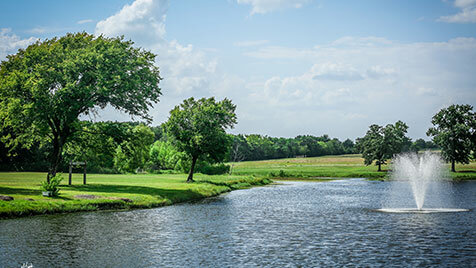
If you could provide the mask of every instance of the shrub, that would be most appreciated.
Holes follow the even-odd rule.
[[[222,163],[213,165],[210,165],[210,164],[206,162],[202,162],[201,165],[197,165],[197,169],[196,171],[201,173],[203,174],[212,175],[216,175],[229,173],[230,167],[229,165],[226,165]]]
[[[44,191],[48,191],[52,192],[52,196],[58,196],[59,194],[59,189],[58,187],[61,182],[63,179],[64,178],[60,175],[57,175],[52,178],[51,178],[49,183],[45,181],[41,183],[41,189]]]

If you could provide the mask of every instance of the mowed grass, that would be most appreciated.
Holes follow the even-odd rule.
[[[2,172],[0,176],[0,195],[6,195],[14,197],[14,201],[0,201],[0,218],[63,212],[86,211],[105,209],[118,209],[147,208],[173,204],[181,202],[197,200],[216,195],[236,189],[246,188],[255,185],[263,185],[269,183],[269,179],[250,176],[210,176],[199,174],[194,175],[196,183],[186,183],[186,174],[145,174],[141,175],[123,174],[87,174],[87,185],[82,185],[82,174],[73,174],[73,185],[67,185],[67,174],[63,175],[64,179],[61,184],[60,197],[43,197],[41,194],[40,183],[46,179],[46,173],[12,172]]]
[[[234,165],[233,174],[240,175],[246,175],[265,176],[283,178],[298,178],[311,179],[323,177],[344,178],[387,178],[391,169],[391,162],[387,165],[382,165],[382,172],[378,172],[376,165],[365,166],[364,161],[360,154],[354,154],[350,155],[328,156],[303,158],[293,158],[272,160],[254,161],[247,161],[236,163],[230,163]],[[457,180],[470,179],[476,179],[476,162],[472,161],[469,165],[464,165],[458,164],[456,167],[457,172],[451,174],[452,178]]]

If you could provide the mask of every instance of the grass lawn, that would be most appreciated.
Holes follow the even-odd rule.
[[[233,174],[240,175],[246,175],[265,176],[287,178],[314,178],[325,177],[370,178],[387,178],[389,169],[391,171],[391,164],[382,166],[383,172],[378,172],[376,165],[365,166],[360,154],[353,154],[351,155],[327,156],[303,158],[295,158],[271,160],[255,161],[246,161],[237,163],[233,163]],[[467,165],[458,164],[456,167],[457,172],[451,174],[452,178],[456,180],[472,179],[476,179],[476,162],[474,161]]]
[[[0,201],[0,218],[39,214],[81,211],[88,211],[102,209],[116,209],[147,208],[167,205],[175,203],[202,199],[235,189],[247,188],[253,185],[264,185],[271,181],[264,178],[256,178],[252,176],[210,176],[198,174],[194,176],[196,183],[185,183],[187,174],[148,174],[140,175],[122,174],[118,175],[104,174],[88,174],[87,179],[88,185],[82,185],[82,174],[73,174],[73,185],[67,186],[67,174],[63,175],[64,179],[60,187],[60,197],[41,197],[40,183],[46,179],[46,173],[14,172],[0,172],[0,195],[7,195],[13,197],[14,201]]]

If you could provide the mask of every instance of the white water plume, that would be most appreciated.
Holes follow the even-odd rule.
[[[457,212],[468,211],[467,209],[459,208],[455,208],[453,202],[454,195],[452,182],[448,180],[449,176],[445,164],[437,153],[426,152],[422,154],[410,153],[397,155],[392,161],[392,181],[385,186],[389,188],[384,198],[384,207],[375,211],[391,213],[425,213],[448,212]]]
[[[444,164],[439,156],[434,153],[426,152],[420,155],[416,154],[406,154],[398,155],[393,161],[393,179],[398,180],[408,181],[411,187],[413,196],[418,210],[423,208],[428,187],[431,182],[436,182],[442,179]]]

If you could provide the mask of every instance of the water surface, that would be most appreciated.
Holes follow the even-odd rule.
[[[452,184],[453,204],[470,210],[469,212],[424,214],[396,214],[375,212],[374,209],[381,208],[390,187],[389,182],[374,182],[357,179],[326,182],[285,182],[280,185],[241,190],[199,202],[152,209],[115,212],[95,212],[39,216],[18,219],[0,220],[0,267],[18,267],[25,262],[31,262],[36,267],[135,267],[172,266],[187,267],[210,266],[216,267],[237,266],[299,267],[334,266],[427,266],[476,267],[476,182],[469,182]]]

